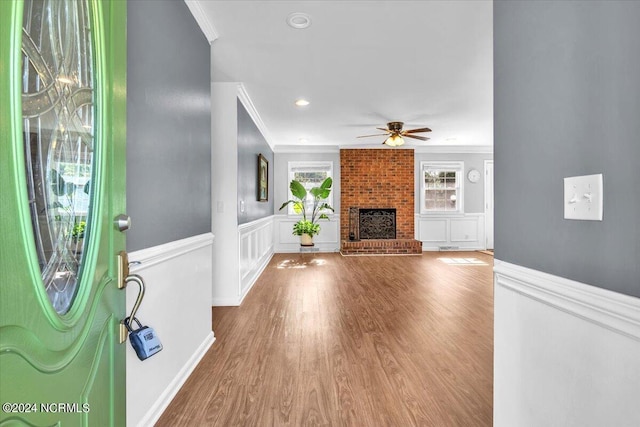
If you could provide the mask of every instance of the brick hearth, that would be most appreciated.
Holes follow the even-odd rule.
[[[420,241],[413,239],[370,239],[358,241],[342,241],[341,252],[344,255],[361,255],[384,254],[411,255],[418,255],[422,254],[422,245]]]

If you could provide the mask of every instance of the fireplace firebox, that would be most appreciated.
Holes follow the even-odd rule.
[[[396,208],[358,208],[358,239],[396,239]]]

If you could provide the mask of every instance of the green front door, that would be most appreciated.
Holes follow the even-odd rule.
[[[0,0],[0,405],[0,425],[60,426],[123,426],[125,422],[125,345],[119,342],[120,321],[125,315],[125,291],[118,288],[117,254],[125,248],[125,237],[114,225],[114,218],[125,211],[126,65],[126,1],[90,0]]]

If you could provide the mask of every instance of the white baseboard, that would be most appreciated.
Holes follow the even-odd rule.
[[[640,426],[640,406],[637,401],[640,394],[640,299],[505,262],[495,259],[494,292],[494,423],[495,427],[528,426]]]
[[[474,251],[485,250],[485,248],[480,246],[473,246],[459,247],[448,249],[442,250],[440,247],[427,245],[423,243],[422,248],[423,252],[447,252]]]
[[[212,303],[212,307],[228,307],[239,306],[241,301],[240,297],[236,297],[216,297],[212,298],[211,305]]]
[[[138,427],[147,427],[155,424],[164,412],[200,361],[215,341],[215,337],[212,331],[202,343],[172,381],[145,415],[138,423]]]
[[[315,249],[317,249],[317,253],[336,253],[340,252],[340,248],[335,245],[337,244],[315,244]],[[301,254],[300,247],[300,243],[295,243],[297,244],[281,245],[277,253],[294,253]]]

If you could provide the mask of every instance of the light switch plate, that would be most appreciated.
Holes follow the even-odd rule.
[[[564,178],[564,219],[587,220],[603,221],[603,174],[595,174],[593,175],[570,177]]]

